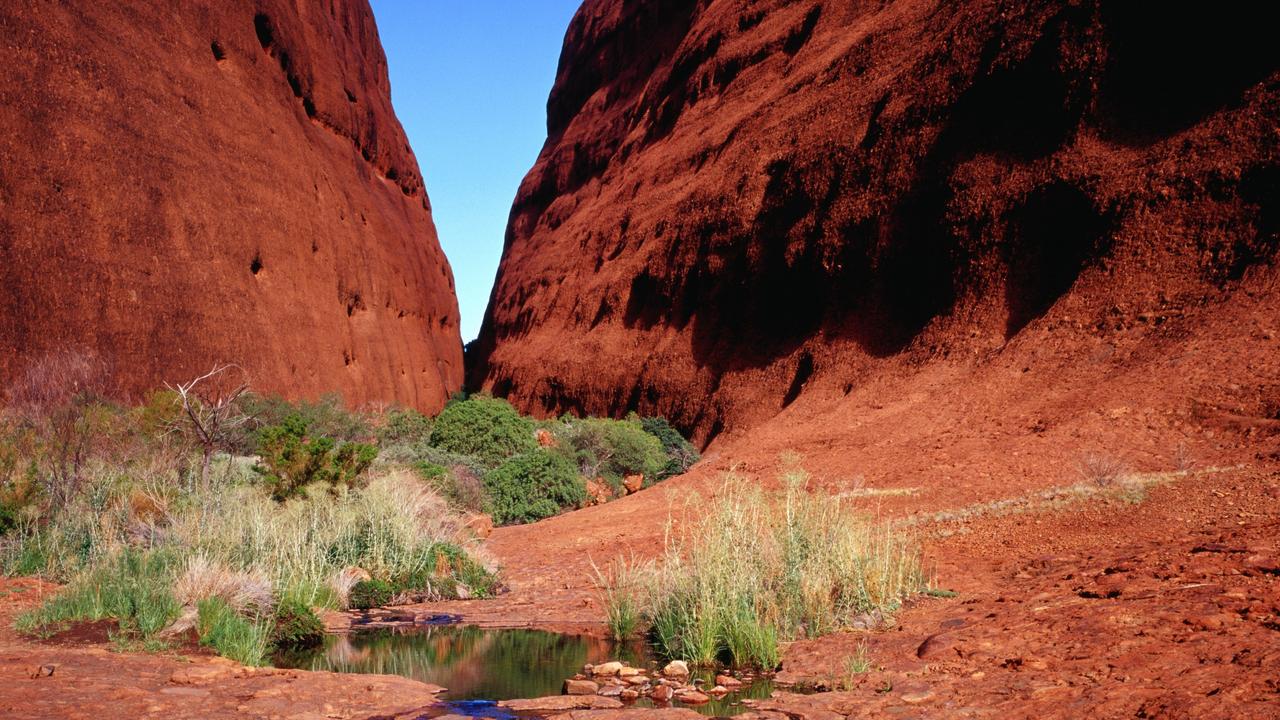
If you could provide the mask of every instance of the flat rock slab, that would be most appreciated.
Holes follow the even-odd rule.
[[[548,712],[578,710],[610,710],[623,708],[624,704],[618,699],[599,696],[578,696],[562,695],[531,699],[508,700],[499,702],[499,706],[515,712]]]
[[[699,720],[707,717],[695,711],[682,708],[629,708],[616,710],[579,710],[552,715],[549,720]]]

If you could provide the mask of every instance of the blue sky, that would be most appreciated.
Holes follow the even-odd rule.
[[[371,0],[389,66],[393,104],[421,166],[440,239],[454,272],[461,312],[462,341],[471,341],[478,332],[499,259],[509,210],[520,182],[534,162],[546,136],[546,102],[554,77],[564,34],[581,0]]]

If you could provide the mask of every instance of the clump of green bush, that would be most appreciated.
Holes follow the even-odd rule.
[[[640,420],[641,426],[645,431],[658,439],[662,446],[666,461],[658,476],[659,480],[684,473],[701,458],[697,449],[663,417],[645,417]]]
[[[534,450],[538,446],[534,435],[535,427],[532,421],[522,416],[505,400],[482,396],[474,396],[465,400],[453,402],[446,406],[436,419],[430,437],[431,445],[446,451],[474,457],[489,467],[495,467],[510,457]]]
[[[375,578],[359,582],[353,586],[350,592],[348,603],[352,608],[364,610],[385,606],[391,602],[395,594],[395,588],[387,581]]]
[[[527,523],[553,516],[565,509],[578,506],[587,499],[585,484],[576,467],[563,455],[542,450],[535,450],[515,457],[485,475],[484,484],[488,494],[488,506],[495,523],[500,524]]]
[[[324,624],[309,605],[295,598],[288,598],[280,601],[275,610],[273,631],[271,637],[273,647],[284,649],[295,649],[315,647],[323,643],[325,631]]]
[[[351,441],[337,441],[332,438],[311,434],[311,422],[300,414],[290,414],[279,424],[266,427],[260,431],[258,449],[261,460],[256,469],[270,489],[274,500],[283,501],[296,497],[314,484],[326,484],[332,489],[354,486],[360,475],[365,472],[376,457],[378,448],[368,444]]]
[[[659,439],[644,430],[638,420],[586,419],[562,418],[554,430],[557,441],[557,451],[571,460],[586,478],[604,478],[617,491],[621,489],[622,479],[627,476],[643,475],[647,484],[654,482],[666,465],[667,459]]]

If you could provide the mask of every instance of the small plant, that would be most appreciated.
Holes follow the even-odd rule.
[[[386,606],[390,603],[395,594],[395,588],[388,582],[377,579],[371,579],[359,582],[351,589],[348,602],[351,608],[364,610]]]
[[[1101,453],[1087,453],[1080,457],[1077,467],[1082,479],[1102,487],[1108,487],[1117,483],[1128,471],[1123,461],[1114,456]]]
[[[593,418],[586,419],[564,418],[558,426],[559,451],[573,461],[586,478],[602,477],[610,483],[615,491],[620,490],[622,478],[631,475],[642,475],[650,482],[655,481],[667,465],[667,457],[658,438],[645,431],[639,422],[631,420],[617,420]]]
[[[506,524],[531,522],[556,515],[563,509],[579,505],[587,499],[585,486],[575,467],[561,455],[541,450],[537,450],[513,458],[484,476],[484,482],[489,498],[489,508],[495,523]]]
[[[411,445],[429,442],[433,426],[432,420],[426,416],[412,409],[392,409],[384,415],[382,424],[377,430],[377,437],[380,445],[385,446],[395,444],[407,444]]]
[[[238,613],[220,598],[209,598],[199,603],[197,629],[202,644],[214,649],[222,656],[250,666],[264,666],[271,645],[272,625],[270,620],[259,617],[249,618]]]
[[[116,620],[121,632],[150,638],[178,617],[179,606],[170,589],[175,569],[172,556],[162,553],[143,553],[128,549],[114,559],[65,588],[42,606],[19,617],[17,623],[19,630],[34,634],[56,632],[65,623],[76,621]]]
[[[533,421],[519,415],[511,405],[504,400],[481,396],[475,396],[468,399],[449,403],[436,419],[431,434],[431,444],[440,449],[455,453],[473,456],[489,467],[495,467],[511,457],[537,449]]]
[[[281,424],[264,428],[260,433],[258,451],[262,461],[256,468],[270,488],[274,499],[282,501],[296,497],[312,484],[325,483],[332,489],[354,486],[358,477],[367,469],[376,457],[377,449],[371,445],[355,442],[337,442],[331,438],[309,434],[310,423],[299,414],[287,416]]]
[[[697,449],[663,417],[647,417],[640,420],[642,428],[659,440],[667,457],[667,461],[658,479],[663,479],[686,472],[700,457]]]
[[[324,625],[309,606],[298,600],[290,598],[278,604],[275,611],[274,624],[271,640],[274,647],[284,649],[294,649],[316,647],[323,643],[325,631]]]

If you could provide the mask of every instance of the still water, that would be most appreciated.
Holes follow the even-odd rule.
[[[448,688],[442,699],[463,705],[462,701],[493,701],[518,698],[533,698],[560,694],[564,680],[581,671],[583,664],[618,660],[645,670],[657,665],[645,643],[619,645],[598,637],[521,629],[491,630],[459,625],[441,625],[359,631],[346,635],[327,636],[324,646],[310,651],[281,654],[275,658],[275,666],[337,672],[401,675]],[[742,712],[741,699],[768,697],[772,684],[762,679],[723,699],[692,708],[709,715],[723,716]],[[475,703],[477,711],[486,705]],[[636,704],[648,705],[647,699]]]

